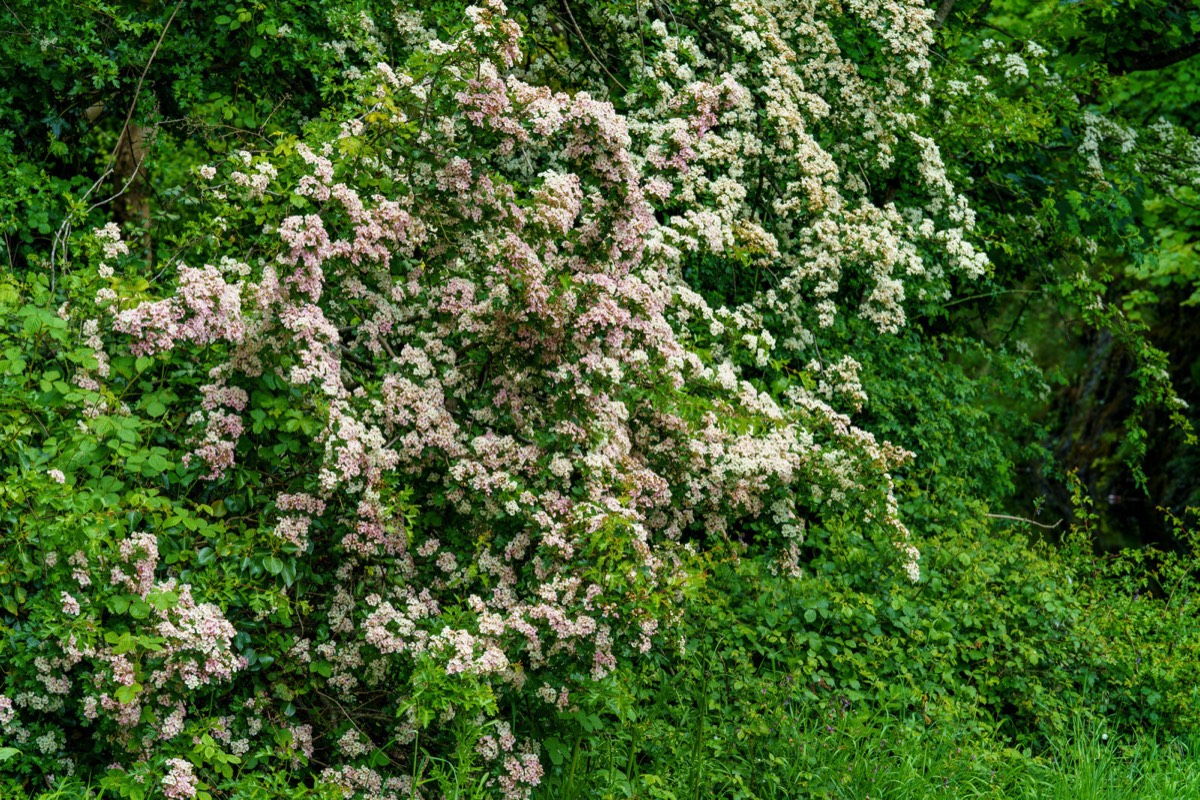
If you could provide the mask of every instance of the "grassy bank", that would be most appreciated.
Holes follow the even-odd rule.
[[[1002,741],[979,734],[967,735],[917,722],[849,716],[835,721],[803,720],[765,735],[732,739],[716,735],[698,714],[693,720],[653,716],[625,730],[592,735],[550,777],[535,797],[574,800],[601,798],[758,798],[765,800],[792,798],[840,798],[859,800],[927,800],[932,797],[959,800],[1102,800],[1200,798],[1200,740],[1179,737],[1161,742],[1152,736],[1134,738],[1078,727],[1073,735],[1050,743],[1043,752],[1012,748]]]

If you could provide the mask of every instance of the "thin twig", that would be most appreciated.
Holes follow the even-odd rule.
[[[155,45],[140,75],[131,104],[105,171],[81,198],[80,203],[86,202],[89,197],[112,172],[115,166],[118,154],[124,141],[138,101],[145,77],[159,50],[169,28],[182,5],[183,0],[178,0],[170,16],[165,24]],[[69,237],[72,217],[69,212],[53,239],[51,259],[51,291],[54,291],[56,276],[56,255],[59,241],[63,242],[64,268],[68,258],[65,238]],[[133,180],[131,179],[120,192],[103,202],[110,202],[123,194]],[[135,177],[142,166],[140,161],[133,173]],[[87,211],[93,210],[100,204],[94,204]]]
[[[987,298],[993,298],[1008,294],[1034,294],[1043,291],[1038,289],[1012,289],[1010,290],[1002,290],[994,292],[987,292],[960,298],[958,298],[942,306],[945,308],[964,303]]]
[[[137,161],[135,167],[130,176],[120,190],[109,197],[92,204],[84,213],[84,215],[122,196],[137,177],[148,154],[148,152],[144,147],[141,159]],[[132,152],[132,143],[130,148]]]
[[[1023,522],[1045,529],[1054,529],[1062,524],[1062,518],[1053,525],[1047,525],[1027,518],[1000,514],[994,514],[988,513],[983,516],[990,518],[1009,520]]]
[[[110,158],[110,162],[114,162],[120,149],[122,139],[124,139],[136,108],[145,77],[152,63],[156,56],[168,30],[182,4],[183,0],[178,0],[170,16],[164,25],[159,37],[141,73],[132,102],[129,107],[117,144]]]
[[[600,59],[596,55],[592,49],[580,27],[574,17],[569,4],[568,0],[563,0],[563,5],[569,16],[578,36],[585,48],[592,58],[601,68],[623,91],[628,91],[626,87],[620,82]]]
[[[24,29],[25,34],[23,34],[32,38],[33,34],[17,15],[10,5],[2,0],[0,0],[16,22]],[[12,35],[11,32],[5,31],[5,35]]]

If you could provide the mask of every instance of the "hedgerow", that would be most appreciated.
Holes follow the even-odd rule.
[[[689,670],[697,652],[774,671],[797,702],[871,703],[886,713],[973,726],[1028,742],[1109,713],[1130,729],[1184,729],[1194,721],[1190,551],[1130,554],[1108,563],[1090,550],[1084,494],[1066,547],[1033,544],[1003,528],[1022,462],[1046,456],[1027,417],[1050,391],[1030,346],[991,339],[955,317],[958,297],[1011,292],[1031,281],[1129,350],[1137,407],[1126,417],[1130,457],[1146,451],[1145,410],[1158,408],[1190,432],[1164,356],[1110,297],[1117,279],[1085,259],[1144,255],[1129,220],[1139,186],[1166,193],[1200,180],[1195,139],[1167,121],[1140,126],[1085,107],[1045,46],[955,39],[924,4],[727,2],[714,7],[608,2],[584,10],[490,0],[481,6],[304,8],[288,23],[262,9],[225,8],[209,21],[178,4],[158,19],[100,6],[72,19],[70,43],[35,32],[2,52],[79,106],[76,151],[57,138],[40,157],[28,125],[0,142],[18,186],[4,204],[8,268],[0,278],[0,447],[6,455],[0,571],[3,647],[0,768],[15,792],[66,786],[69,776],[125,797],[434,797],[450,772],[485,796],[526,797],[563,763],[563,733],[624,701],[639,670]],[[202,89],[217,79],[179,55],[232,65],[248,99]],[[85,128],[118,99],[129,104],[118,130]],[[1028,172],[1047,146],[1069,154],[1031,179]],[[97,181],[53,173],[101,164]],[[14,93],[4,119],[39,100]]]

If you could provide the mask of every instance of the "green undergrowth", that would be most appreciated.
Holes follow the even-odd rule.
[[[1195,554],[1186,548],[1167,553],[1147,549],[1097,557],[1085,543],[1092,518],[1085,500],[1077,496],[1077,524],[1061,545],[1051,546],[1018,531],[980,524],[925,543],[922,581],[915,586],[868,565],[879,559],[871,543],[856,536],[852,527],[810,530],[811,561],[799,579],[777,576],[770,563],[736,548],[710,564],[706,595],[687,621],[688,644],[683,655],[659,654],[635,672],[610,678],[549,730],[531,730],[546,743],[548,775],[535,797],[571,800],[602,798],[862,798],[1200,798],[1200,739],[1195,735],[1198,704]],[[1181,542],[1195,537],[1175,519]]]
[[[647,718],[652,736],[641,739],[632,728],[590,734],[586,753],[572,757],[565,770],[555,771],[535,798],[651,798],[670,800],[689,798],[850,798],[872,800],[919,798],[1078,800],[1118,798],[1200,798],[1200,740],[1185,737],[1159,741],[1151,736],[1125,738],[1082,726],[1040,751],[1014,748],[994,737],[886,717],[866,708],[829,719],[800,716],[763,736],[727,737],[720,710],[706,709],[689,719]],[[699,723],[707,715],[710,726]]]

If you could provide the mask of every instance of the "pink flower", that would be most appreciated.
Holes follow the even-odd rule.
[[[62,608],[63,613],[72,616],[76,616],[80,613],[81,609],[79,602],[67,592],[61,592]]]
[[[161,781],[165,797],[174,800],[178,798],[190,798],[195,797],[197,790],[196,784],[197,780],[192,765],[182,759],[174,758],[166,760],[169,770]]]

